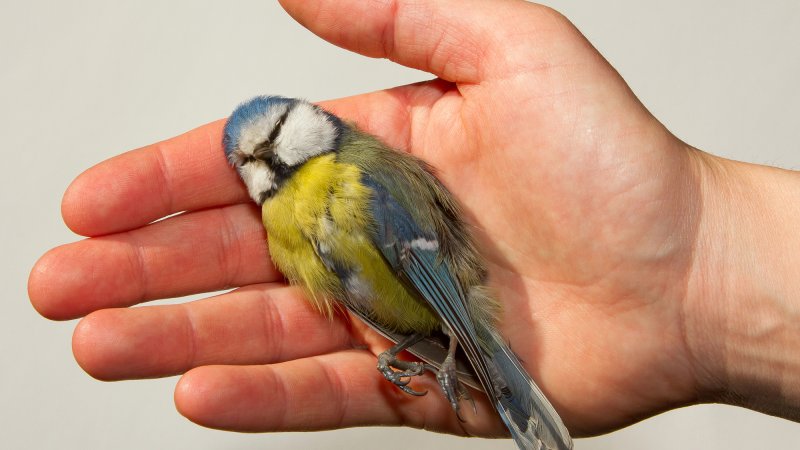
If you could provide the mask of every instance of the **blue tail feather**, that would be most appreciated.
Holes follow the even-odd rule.
[[[553,407],[539,388],[527,373],[516,356],[497,334],[489,332],[490,336],[486,345],[488,367],[495,390],[493,398],[495,406],[504,422],[510,431],[519,448],[523,449],[550,450],[571,450],[573,446],[569,433]]]

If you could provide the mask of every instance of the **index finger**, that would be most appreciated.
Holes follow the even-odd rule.
[[[67,226],[76,233],[86,236],[94,236],[118,232],[138,227],[173,213],[247,201],[247,193],[232,169],[227,165],[221,143],[224,120],[219,120],[195,129],[174,138],[116,156],[85,171],[68,187],[62,202],[62,215]]]
[[[67,226],[76,233],[85,236],[96,236],[131,230],[177,212],[205,209],[249,201],[246,189],[234,170],[227,163],[222,145],[222,136],[225,120],[218,120],[171,139],[122,154],[100,163],[87,170],[74,180],[65,193],[62,203],[62,215]],[[381,135],[390,145],[402,147],[410,139],[409,110],[411,105],[428,107],[442,96],[449,86],[437,81],[431,81],[322,103],[323,107],[344,118],[358,122],[366,131]]]

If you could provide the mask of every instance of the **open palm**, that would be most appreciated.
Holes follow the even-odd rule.
[[[322,105],[383,139],[428,161],[462,204],[490,270],[490,283],[504,306],[502,331],[575,434],[591,434],[619,427],[668,408],[696,401],[695,371],[683,338],[682,313],[692,267],[698,196],[693,151],[671,135],[639,103],[624,82],[569,22],[551,10],[521,1],[472,1],[388,2],[380,6],[358,0],[284,1],[285,8],[298,20],[328,41],[369,56],[380,56],[433,73],[437,80],[330,102]],[[51,250],[35,265],[30,280],[30,297],[41,314],[58,320],[88,315],[77,327],[73,342],[76,359],[90,374],[102,379],[144,378],[185,373],[176,390],[176,405],[187,417],[203,425],[236,430],[320,429],[371,424],[401,424],[456,433],[499,436],[505,432],[485,402],[478,401],[479,414],[460,424],[441,395],[410,398],[386,382],[375,369],[375,356],[387,343],[354,320],[321,318],[302,298],[301,290],[286,286],[269,261],[259,214],[222,154],[220,121],[173,139],[118,156],[88,170],[73,183],[64,197],[63,214],[70,229],[92,238]],[[113,310],[148,300],[239,286],[247,287],[207,300],[178,305]],[[418,388],[437,391],[434,378],[420,380]],[[360,17],[358,25],[343,27],[350,17]],[[152,221],[180,211],[185,213],[157,222]]]

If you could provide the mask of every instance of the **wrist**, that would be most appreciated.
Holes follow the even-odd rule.
[[[695,360],[696,375],[703,400],[730,403],[795,420],[800,420],[800,173],[737,162],[695,151],[696,168],[702,191],[702,220],[696,241],[692,274],[684,311],[686,342]]]

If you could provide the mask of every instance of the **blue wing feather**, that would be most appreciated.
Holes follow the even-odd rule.
[[[387,261],[399,275],[408,281],[437,314],[457,339],[468,358],[472,363],[479,381],[486,392],[492,392],[493,386],[478,341],[477,333],[467,311],[465,294],[460,283],[438,252],[438,245],[419,245],[414,243],[438,243],[437,237],[433,232],[427,231],[413,220],[412,216],[397,202],[384,186],[376,182],[366,174],[362,174],[362,182],[372,190],[369,208],[376,226],[372,242],[383,254]]]
[[[483,389],[494,401],[500,415],[520,448],[572,449],[572,445],[568,432],[553,408],[510,350],[495,331],[480,329],[485,348],[480,345],[478,332],[468,313],[466,295],[462,285],[439,253],[439,247],[431,244],[438,241],[434,232],[428,231],[414,221],[411,215],[398,203],[384,186],[362,173],[362,182],[372,189],[370,211],[375,223],[373,242],[400,277],[408,281],[437,314],[455,337],[469,360]]]

